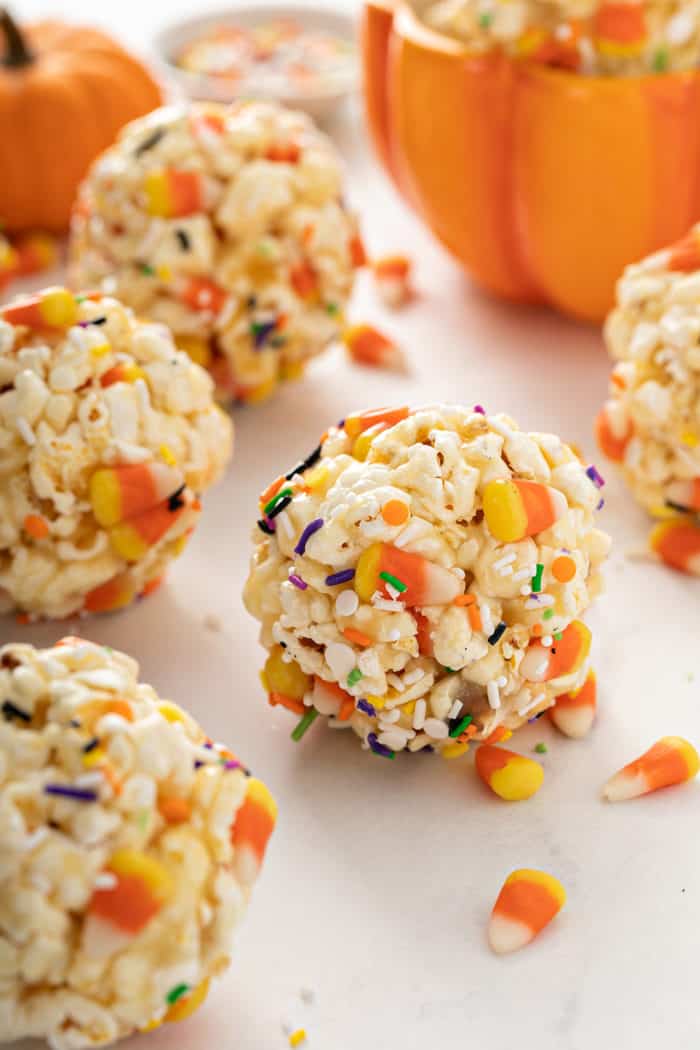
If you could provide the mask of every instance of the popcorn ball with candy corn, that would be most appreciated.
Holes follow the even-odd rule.
[[[514,729],[552,706],[559,695],[579,689],[586,679],[591,634],[580,618],[601,588],[600,568],[609,548],[609,538],[594,526],[599,493],[594,479],[567,445],[554,435],[524,433],[509,417],[441,404],[412,410],[404,406],[354,413],[329,431],[306,459],[284,472],[261,493],[255,552],[244,596],[249,611],[262,622],[261,641],[268,654],[261,677],[270,702],[296,715],[295,741],[319,718],[335,728],[351,728],[374,754],[391,759],[397,751],[430,749],[452,759],[500,729]]]
[[[618,464],[635,499],[653,516],[663,520],[650,536],[650,546],[662,561],[681,571],[700,576],[700,346],[700,226],[696,226],[679,242],[626,269],[617,286],[617,305],[607,320],[605,330],[608,347],[616,363],[612,371],[609,397],[598,416],[596,428],[599,445],[607,457]]]
[[[138,664],[122,653],[70,636],[51,649],[39,650],[22,643],[0,647],[0,858],[0,944],[3,948],[0,988],[0,1040],[42,1037],[56,1050],[101,1046],[129,1035],[188,1018],[205,1000],[210,980],[229,966],[233,931],[243,914],[275,823],[276,807],[270,794],[222,744],[214,743],[185,711],[138,680]]]
[[[199,495],[220,476],[232,448],[232,425],[213,401],[213,384],[207,373],[176,348],[169,332],[162,324],[141,322],[117,300],[98,293],[75,295],[64,288],[49,288],[0,308],[0,613],[14,609],[31,617],[63,618],[74,613],[116,610],[155,588],[169,563],[181,552],[201,513]]]
[[[97,160],[81,189],[72,224],[71,256],[76,283],[112,291],[146,318],[169,324],[180,347],[211,371],[221,399],[256,402],[268,396],[282,379],[300,376],[306,362],[339,336],[356,268],[366,261],[356,222],[342,200],[343,184],[340,160],[333,146],[307,116],[270,103],[235,103],[231,105],[201,104],[158,110],[124,128],[115,145]]]

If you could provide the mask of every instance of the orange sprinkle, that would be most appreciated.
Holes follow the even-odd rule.
[[[409,516],[409,510],[405,502],[399,499],[389,499],[383,506],[381,512],[384,520],[388,525],[397,526],[404,524]]]
[[[164,582],[165,574],[162,574],[153,578],[146,582],[141,593],[140,597],[146,597],[156,592]]]
[[[349,641],[354,643],[363,647],[371,646],[374,643],[372,639],[358,630],[351,627],[346,627],[342,633]]]
[[[505,726],[501,725],[495,728],[492,733],[482,742],[486,744],[495,744],[506,740],[510,738],[512,734]]]
[[[105,778],[111,786],[115,796],[120,796],[122,792],[122,781],[111,764],[108,761],[101,764],[99,768]]]
[[[624,378],[619,373],[613,372],[610,378],[612,383],[621,389],[625,389],[627,384]]]
[[[365,248],[362,240],[359,234],[354,234],[349,243],[349,248],[352,264],[354,268],[359,268],[365,266],[367,262],[367,257]]]
[[[533,626],[531,630],[532,635],[536,637],[540,637],[543,633],[542,625],[538,623]]]
[[[576,563],[571,557],[563,555],[555,558],[552,563],[552,573],[559,582],[565,583],[571,580],[576,575]]]
[[[473,631],[477,632],[482,630],[482,621],[480,613],[475,603],[469,605],[467,609],[470,625]]]
[[[305,713],[306,709],[302,701],[291,698],[275,692],[268,693],[268,701],[271,706],[275,706],[280,705],[293,712],[300,715]]]
[[[30,619],[30,615],[27,613],[18,613],[16,617],[16,623],[22,626],[27,625],[31,622]]]
[[[474,594],[461,594],[454,599],[453,604],[457,606],[470,606],[474,604],[476,600]]]
[[[161,815],[167,823],[182,823],[190,819],[191,811],[191,807],[189,801],[181,797],[174,796],[158,800],[158,809]]]
[[[283,476],[279,476],[260,494],[259,499],[260,505],[263,507],[276,495],[286,480]]]
[[[23,524],[24,529],[32,538],[40,540],[46,538],[49,533],[49,526],[46,520],[42,516],[34,514],[30,514],[25,517]]]

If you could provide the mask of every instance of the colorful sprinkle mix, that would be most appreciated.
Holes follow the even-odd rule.
[[[554,615],[554,611],[552,608],[548,608],[543,612],[542,617],[545,621],[551,619]]]
[[[285,480],[289,480],[296,474],[302,474],[313,466],[321,459],[322,453],[322,448],[320,444],[308,456],[285,475]]]
[[[350,687],[354,686],[363,676],[362,672],[358,668],[354,668],[347,676],[347,685]]]
[[[467,714],[456,722],[456,724],[451,727],[449,731],[449,737],[454,738],[459,737],[464,731],[473,721],[473,715]]]
[[[376,717],[376,708],[364,698],[359,700],[358,700],[356,705],[357,709],[363,711],[371,717]]]
[[[268,517],[275,508],[280,501],[293,495],[293,491],[291,487],[285,487],[276,493],[263,508],[263,514]]]
[[[166,1002],[171,1006],[184,996],[190,991],[190,986],[185,983],[181,983],[172,988],[168,993],[166,997]]]
[[[378,755],[378,756],[393,760],[395,757],[395,752],[378,741],[376,734],[370,732],[367,737],[367,741],[372,752]]]
[[[586,470],[586,474],[597,488],[602,488],[606,483],[594,465],[590,465]]]
[[[323,527],[324,521],[320,517],[311,522],[304,528],[297,544],[294,549],[294,552],[299,555],[304,555],[307,543],[314,533]]]

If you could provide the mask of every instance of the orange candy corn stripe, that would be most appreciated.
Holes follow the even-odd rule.
[[[115,611],[128,605],[135,596],[135,589],[127,574],[121,574],[116,576],[95,588],[86,595],[83,607],[85,611],[96,613]]]
[[[317,273],[309,261],[304,259],[291,268],[290,275],[290,282],[292,287],[299,298],[306,301],[311,301],[317,297],[319,290],[319,281]]]
[[[544,771],[541,765],[534,760],[511,751],[483,743],[477,750],[475,756],[475,767],[480,778],[493,792],[505,801],[521,801],[532,797],[542,785],[544,778]]]
[[[101,526],[109,527],[137,516],[161,503],[183,486],[184,478],[180,471],[164,463],[151,462],[147,463],[97,469],[92,475],[89,484],[89,496],[95,517]]]
[[[402,370],[405,365],[404,355],[394,342],[371,325],[361,324],[346,329],[343,334],[343,341],[353,362],[367,366],[397,370]]]
[[[595,673],[591,670],[580,688],[571,692],[562,694],[556,698],[555,704],[548,712],[549,718],[558,730],[568,737],[578,739],[584,737],[590,730],[595,719],[597,703],[597,683]]]
[[[407,552],[388,544],[376,543],[365,550],[358,561],[354,581],[355,590],[363,601],[369,601],[376,589],[388,597],[387,585],[392,586],[391,581],[384,578],[388,576],[401,583],[400,599],[407,607],[443,604],[450,604],[462,590],[463,582],[443,567],[436,564],[419,555]]]
[[[352,266],[355,268],[361,268],[367,264],[367,256],[363,241],[360,235],[357,233],[351,237],[349,244],[349,249]]]
[[[633,435],[634,431],[632,422],[628,421],[625,432],[621,437],[616,435],[611,428],[607,412],[603,407],[596,418],[595,425],[595,434],[597,443],[602,453],[612,462],[623,462],[626,449]]]
[[[204,183],[200,172],[169,169],[149,172],[145,180],[146,207],[149,214],[166,218],[171,217],[184,217],[201,211],[204,207]]]
[[[681,572],[692,575],[700,576],[700,527],[688,518],[676,518],[659,523],[652,531],[649,538],[650,547],[666,565]]]
[[[237,855],[236,864],[237,872],[244,883],[249,884],[256,878],[263,861],[269,839],[275,826],[277,815],[277,804],[267,788],[260,780],[251,777],[248,781],[246,797],[236,814],[231,829],[231,840]]]
[[[582,621],[573,621],[561,634],[561,638],[553,640],[551,646],[545,647],[539,640],[531,643],[520,665],[520,672],[528,682],[546,682],[572,673],[579,669],[588,657],[591,641],[591,635],[587,626]]]
[[[73,294],[63,287],[52,287],[44,290],[35,295],[26,297],[3,308],[2,313],[3,319],[13,325],[25,326],[37,330],[69,327],[74,324],[78,313],[78,308]]]
[[[676,482],[671,484],[667,487],[666,494],[667,498],[678,506],[697,511],[700,511],[700,476],[691,480]]]
[[[387,278],[404,279],[408,277],[411,271],[412,266],[411,261],[408,257],[401,255],[389,255],[374,260],[372,266],[373,272],[377,278]]]
[[[488,929],[488,940],[493,951],[500,954],[518,950],[532,941],[557,914],[565,903],[566,895],[561,883],[554,877],[544,872],[532,869],[520,869],[511,873],[506,880],[494,905]]]
[[[603,796],[610,801],[623,801],[647,794],[668,786],[679,784],[694,778],[700,769],[700,758],[694,746],[682,737],[663,737],[640,757],[623,768],[606,783],[603,789]]]
[[[267,150],[265,154],[266,159],[275,163],[284,163],[295,164],[299,161],[301,154],[301,150],[298,144],[293,142],[272,144]]]
[[[157,861],[147,855],[131,849],[122,849],[114,853],[105,870],[114,876],[115,882],[111,888],[97,889],[93,894],[88,906],[88,914],[110,923],[124,933],[136,936],[161,909],[173,892],[173,883],[168,871]]]
[[[406,405],[394,408],[380,408],[350,415],[344,420],[344,428],[349,437],[356,437],[363,432],[379,423],[383,423],[390,427],[408,417],[410,411]]]

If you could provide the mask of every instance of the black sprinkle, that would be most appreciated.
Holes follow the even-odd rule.
[[[489,636],[487,640],[490,645],[495,645],[499,640],[501,638],[507,627],[507,626],[504,622],[500,622],[496,627],[494,631],[491,636]]]
[[[247,299],[246,304],[247,308],[253,310],[257,305],[257,299],[254,294]]]
[[[160,142],[166,133],[164,128],[156,128],[152,134],[142,141],[135,151],[134,155],[138,157],[139,156],[151,149]]]
[[[686,507],[682,505],[669,500],[665,500],[665,506],[673,510],[684,514],[688,513],[690,508]]]
[[[286,496],[276,504],[274,508],[268,513],[268,517],[272,519],[282,512],[292,501],[292,496]]]
[[[183,483],[168,499],[168,509],[173,513],[184,506],[185,502],[182,495],[187,485]]]
[[[27,723],[31,722],[32,716],[9,700],[5,700],[2,705],[2,712],[6,720],[9,721],[13,718],[16,718]]]
[[[69,726],[75,728],[80,728],[82,724],[80,720],[74,718],[69,721]]]
[[[83,746],[82,752],[86,754],[89,753],[99,746],[99,738],[94,737]]]
[[[292,478],[295,474],[302,474],[316,464],[320,460],[322,453],[321,445],[319,445],[308,457],[296,466],[284,476],[287,481]]]
[[[257,524],[261,531],[267,535],[274,535],[274,530],[262,519],[257,520]]]
[[[100,326],[106,324],[108,319],[105,315],[100,317],[96,318],[86,322],[87,325],[96,326]]]
[[[190,238],[186,231],[182,229],[176,229],[175,234],[183,251],[189,251],[191,248],[191,243]]]

